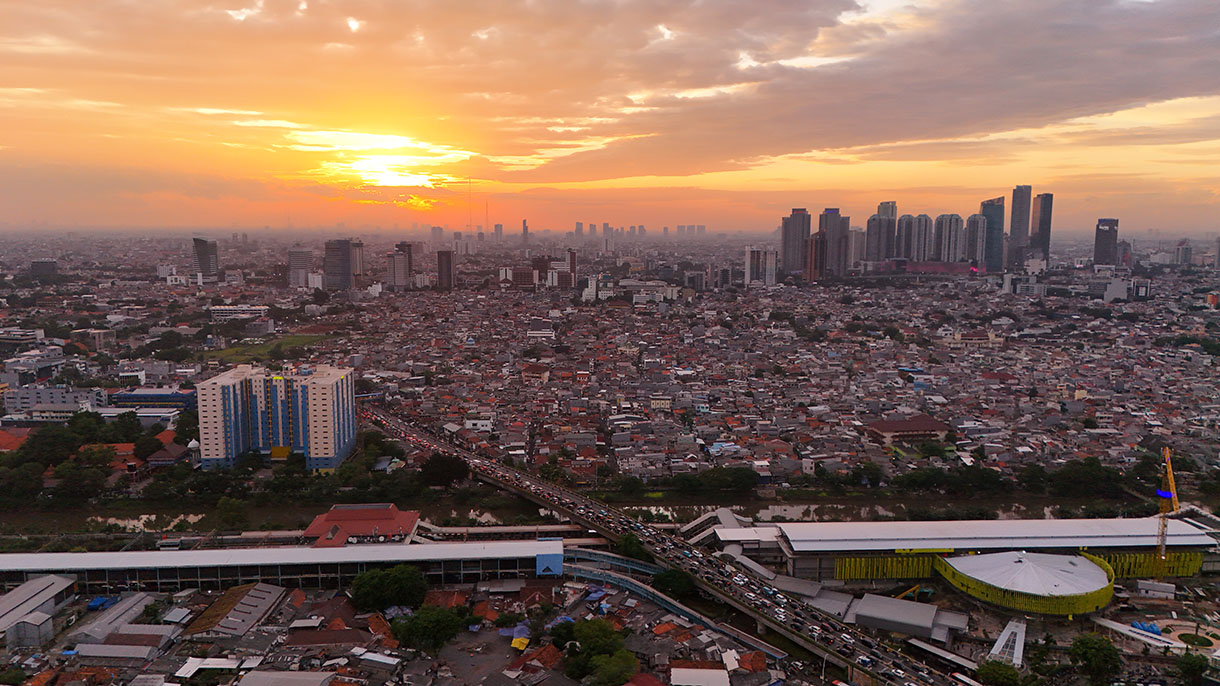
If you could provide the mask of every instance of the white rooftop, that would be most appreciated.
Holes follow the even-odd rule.
[[[948,558],[946,562],[961,573],[999,588],[1042,596],[1062,596],[1084,594],[1104,588],[1109,582],[1105,570],[1082,556],[1018,552],[1013,551]]]
[[[785,523],[777,525],[794,552],[877,551],[911,550],[922,551],[1041,549],[1048,548],[1127,548],[1152,547],[1157,545],[1158,522],[1155,517],[1132,519],[997,520],[858,522]],[[1217,543],[1203,529],[1181,520],[1169,520],[1167,545],[1173,547],[1214,547]]]
[[[356,562],[381,562],[390,563],[420,561],[526,558],[542,554],[563,554],[563,540],[533,540],[412,544],[352,545],[334,548],[284,547],[179,551],[152,551],[53,553],[20,553],[0,554],[0,569],[11,571],[132,569],[137,568],[182,568],[224,566]]]

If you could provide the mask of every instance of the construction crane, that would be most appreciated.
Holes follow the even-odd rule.
[[[1157,544],[1157,557],[1155,563],[1158,578],[1163,574],[1167,561],[1167,536],[1168,524],[1170,515],[1177,513],[1180,508],[1173,472],[1170,447],[1164,447],[1162,451],[1164,462],[1161,487],[1157,491],[1160,505]]]

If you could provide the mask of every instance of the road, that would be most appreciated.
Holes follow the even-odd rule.
[[[623,512],[579,493],[483,457],[401,420],[385,409],[366,405],[361,410],[362,418],[375,421],[393,437],[424,447],[461,456],[481,476],[516,490],[551,507],[565,511],[611,538],[618,539],[630,534],[636,536],[658,562],[690,573],[709,591],[731,601],[772,626],[782,627],[790,637],[816,654],[840,656],[838,662],[853,669],[857,676],[899,686],[947,686],[960,684],[956,679],[900,652],[888,643],[867,636],[855,628],[795,597],[786,596],[746,569],[733,566],[690,545],[681,538],[638,521]]]

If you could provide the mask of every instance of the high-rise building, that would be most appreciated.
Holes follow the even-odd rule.
[[[366,275],[366,269],[364,257],[364,245],[362,241],[358,239],[352,239],[350,242],[351,258],[352,280],[353,285],[360,284]]]
[[[979,212],[967,218],[966,224],[964,245],[965,260],[975,265],[981,267],[985,259],[985,250],[987,230],[987,217]]]
[[[943,214],[936,217],[934,232],[934,259],[944,262],[958,262],[964,259],[965,246],[964,237],[964,222],[959,214]]]
[[[892,258],[912,259],[914,248],[914,235],[915,217],[909,214],[905,214],[896,219],[896,227]]]
[[[794,208],[790,216],[783,218],[781,228],[781,241],[779,254],[780,270],[785,276],[809,276],[806,272],[808,267],[807,263],[808,243],[811,232],[811,216],[805,208]],[[685,227],[680,225],[678,229],[681,236],[684,231]]]
[[[881,251],[879,259],[883,260],[898,256],[896,241],[897,221],[897,201],[887,201],[879,203],[877,213],[879,220],[880,239],[879,247]]]
[[[570,275],[571,283],[571,288],[577,288],[578,280],[578,256],[577,251],[573,249],[569,249],[567,252],[568,271]]]
[[[58,271],[57,259],[52,258],[39,258],[31,261],[30,268],[30,277],[35,278],[55,276]]]
[[[395,290],[407,290],[412,284],[412,255],[408,252],[392,251],[387,253],[388,267],[388,286]]]
[[[503,225],[500,223],[496,223],[493,230],[494,234],[494,237],[497,242],[501,241],[503,237]]]
[[[1031,185],[1019,185],[1014,187],[1012,197],[1012,206],[1010,214],[1008,269],[1015,271],[1023,271],[1030,244],[1031,230]]]
[[[1052,221],[1053,193],[1041,193],[1034,197],[1032,206],[1030,232],[1030,257],[1044,261],[1049,265],[1049,251]]]
[[[194,238],[192,256],[192,279],[197,283],[216,283],[219,278],[219,262],[217,241],[203,238]]]
[[[1190,243],[1189,239],[1182,239],[1175,245],[1173,260],[1174,264],[1183,265],[1191,264],[1193,260],[1193,249]]]
[[[910,260],[917,262],[932,261],[936,259],[934,237],[934,226],[932,218],[926,214],[920,214],[914,218],[912,233],[911,255]]]
[[[437,289],[444,291],[453,290],[455,283],[455,262],[456,256],[454,250],[439,250],[437,253],[437,266],[438,270],[437,283]]]
[[[776,284],[779,260],[777,250],[749,247],[745,251],[744,286],[748,288],[754,285],[772,286]]]
[[[583,237],[583,222],[577,221],[575,224],[574,236],[579,238]]]
[[[847,276],[849,268],[848,258],[849,250],[850,217],[840,215],[838,208],[826,208],[819,216],[819,232],[814,238],[814,246],[808,259],[813,261],[812,274],[818,278]]]
[[[865,231],[865,239],[864,260],[870,262],[880,262],[886,258],[886,250],[882,219],[879,214],[873,214],[867,219]]]
[[[323,259],[323,282],[325,290],[345,290],[353,287],[352,251],[350,239],[335,239],[326,241]]]
[[[527,220],[523,218],[522,223],[522,243],[528,243],[529,239],[529,230]]]
[[[986,234],[984,246],[984,258],[981,265],[987,273],[1002,273],[1004,266],[1004,228],[1005,198],[1002,196],[983,201],[980,206],[980,213],[986,217]]]
[[[293,288],[303,288],[308,286],[308,279],[313,260],[312,250],[305,248],[293,248],[288,251],[289,261],[289,286]]]
[[[259,366],[239,365],[199,384],[197,390],[202,466],[207,469],[232,468],[240,455],[250,452],[269,453],[273,459],[286,459],[289,453],[303,453],[308,470],[333,471],[352,453],[355,444],[356,424],[354,369],[325,366],[300,367],[290,373],[272,372]]]
[[[1101,265],[1118,265],[1117,245],[1118,241],[1118,226],[1119,220],[1114,218],[1100,218],[1097,223],[1095,230],[1094,255],[1094,264]]]
[[[867,243],[867,239],[866,232],[855,227],[849,231],[848,242],[848,256],[847,260],[849,269],[859,269],[861,264],[865,259]]]
[[[430,230],[430,236],[433,246],[440,245],[444,237],[444,227],[433,225]]]

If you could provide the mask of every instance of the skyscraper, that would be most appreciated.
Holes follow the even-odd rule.
[[[323,269],[323,285],[326,290],[343,290],[351,288],[353,284],[352,254],[351,241],[347,239],[335,239],[326,241],[325,245]]]
[[[745,252],[744,279],[744,284],[748,289],[752,284],[757,285],[772,286],[776,284],[778,265],[778,256],[775,250],[747,247]]]
[[[893,200],[879,203],[877,212],[880,222],[879,226],[880,234],[880,259],[886,259],[897,256],[896,236],[897,226],[897,203]]]
[[[786,276],[808,277],[807,270],[807,253],[811,230],[811,217],[805,208],[793,208],[791,215],[782,219],[781,230],[781,241],[779,254],[780,270]],[[685,226],[679,225],[679,235],[683,234]]]
[[[1053,193],[1041,193],[1034,197],[1031,215],[1030,256],[1036,259],[1041,259],[1049,265],[1049,249],[1052,223]]]
[[[214,240],[199,238],[194,238],[192,256],[192,279],[199,283],[216,283],[219,277],[218,243]]]
[[[926,214],[920,214],[914,218],[912,233],[911,252],[910,260],[917,262],[924,262],[936,259],[934,237],[934,226],[932,218]]]
[[[388,284],[390,288],[401,291],[409,289],[412,279],[412,257],[410,252],[396,251],[387,252],[388,268]]]
[[[438,245],[443,241],[444,235],[444,227],[435,225],[430,228],[430,235],[431,241],[434,246]]]
[[[293,248],[289,250],[289,286],[293,288],[302,288],[308,286],[308,280],[309,272],[312,266],[312,250],[305,248]]]
[[[583,238],[583,222],[577,221],[575,224],[574,236],[577,238]]]
[[[885,259],[886,248],[882,228],[882,217],[878,214],[873,214],[867,219],[865,231],[865,239],[864,260],[870,262],[879,262]]]
[[[1030,245],[1031,226],[1030,221],[1031,185],[1019,185],[1014,187],[1012,197],[1012,205],[1010,216],[1008,269],[1016,271],[1023,271],[1028,249]]]
[[[839,208],[826,208],[819,216],[819,228],[814,248],[809,259],[816,261],[812,273],[818,278],[847,276],[848,272],[850,218],[839,214]]]
[[[298,368],[291,373],[273,372],[258,366],[239,365],[230,370],[200,383],[197,391],[202,467],[209,469],[233,467],[238,456],[251,451],[285,457],[291,452],[304,453],[307,469],[331,472],[352,453],[355,444],[356,424],[354,369],[322,365]]]
[[[944,262],[957,262],[964,259],[964,222],[959,214],[943,214],[936,217],[933,240],[935,259]]]
[[[527,220],[523,218],[522,223],[522,243],[528,243],[529,239],[529,230]]]
[[[985,250],[987,230],[987,217],[979,212],[967,218],[965,232],[964,246],[965,260],[975,265],[981,267],[985,259]]]
[[[1004,230],[1005,198],[1002,196],[983,201],[980,207],[980,213],[986,217],[986,233],[984,245],[984,258],[980,264],[987,273],[1002,273],[1004,266]]]
[[[1097,223],[1095,231],[1094,254],[1094,264],[1101,265],[1118,265],[1118,226],[1119,220],[1115,218],[1100,218]]]
[[[362,241],[358,239],[351,239],[350,244],[351,256],[352,282],[353,286],[360,284],[366,274],[366,270],[364,256],[364,245]]]
[[[438,269],[437,284],[437,290],[448,291],[454,289],[455,279],[455,252],[452,250],[439,250],[437,253],[437,265]]]
[[[500,222],[494,225],[494,237],[496,242],[500,242],[503,237],[503,226]]]
[[[915,217],[909,214],[905,214],[896,219],[896,229],[892,257],[898,258],[911,259],[914,251],[914,237]]]

